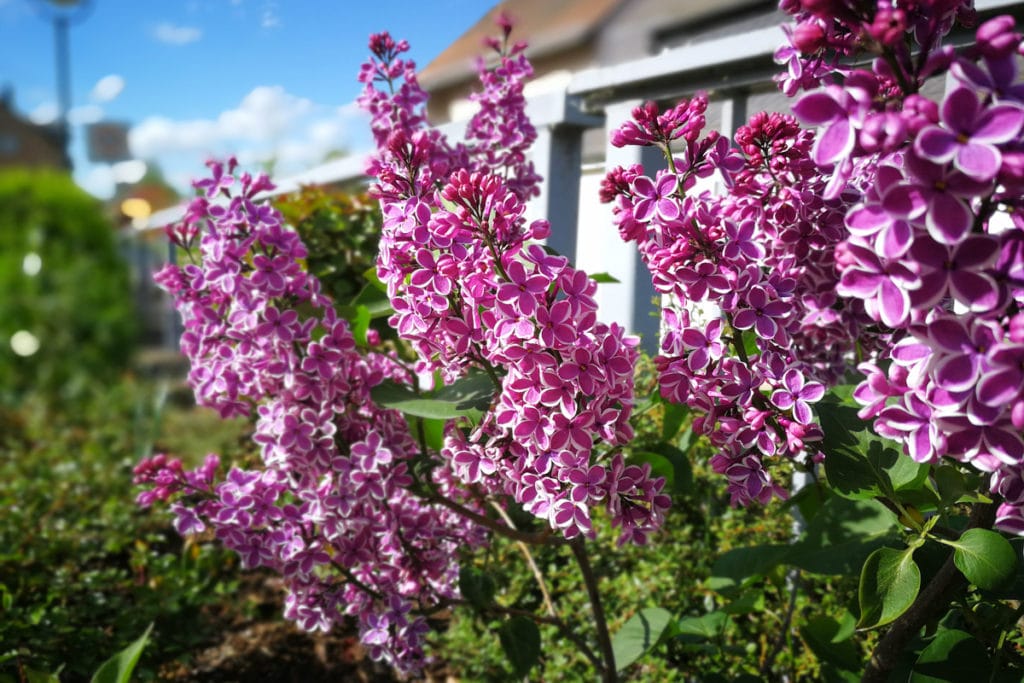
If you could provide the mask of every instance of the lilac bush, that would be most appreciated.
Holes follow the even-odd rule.
[[[1016,572],[1015,550],[991,526],[1024,536],[1024,142],[1024,89],[1016,70],[1023,43],[1011,18],[999,17],[977,27],[975,44],[959,53],[941,43],[955,25],[973,26],[971,3],[960,0],[782,0],[795,22],[776,58],[787,65],[778,85],[795,100],[791,114],[757,113],[729,139],[705,128],[708,97],[699,93],[666,110],[647,102],[611,133],[611,144],[658,147],[666,167],[610,169],[600,189],[624,241],[635,243],[665,304],[658,370],[661,399],[690,409],[693,432],[706,438],[733,505],[765,504],[788,495],[787,477],[795,470],[827,475],[819,496],[877,501],[904,537],[901,549],[871,544],[861,563],[860,628],[893,625],[866,666],[865,680],[882,680],[934,609],[948,607],[955,575],[985,590],[1000,587]],[[287,615],[305,629],[324,629],[353,616],[371,656],[412,674],[425,664],[426,616],[461,603],[522,620],[526,616],[464,591],[458,563],[498,534],[523,543],[570,546],[592,605],[599,656],[557,617],[531,617],[556,627],[585,653],[605,681],[616,681],[615,657],[585,543],[596,537],[594,515],[606,514],[622,543],[645,545],[662,526],[670,503],[664,480],[630,459],[637,341],[620,326],[598,321],[594,279],[542,245],[550,226],[524,217],[540,180],[528,157],[536,132],[526,116],[523,86],[532,69],[504,19],[489,62],[480,60],[478,107],[462,141],[451,141],[425,120],[425,100],[404,42],[376,33],[359,76],[377,150],[367,167],[384,217],[376,273],[399,343],[381,345],[379,335],[344,319],[303,265],[306,249],[274,210],[256,200],[270,182],[214,162],[183,222],[168,232],[191,260],[158,273],[186,322],[182,342],[197,400],[226,416],[251,416],[261,465],[220,474],[216,455],[192,472],[162,454],[139,464],[140,504],[170,500],[179,533],[210,532],[241,556],[244,567],[270,567],[285,578]],[[913,553],[928,540],[951,546],[950,570],[923,589]],[[800,561],[810,539],[801,537],[784,557],[775,546],[761,569]],[[940,102],[921,94],[926,80],[948,76],[950,84]],[[517,530],[508,513],[523,510],[539,529]],[[885,461],[892,443],[910,459]],[[983,490],[970,491],[969,467]]]

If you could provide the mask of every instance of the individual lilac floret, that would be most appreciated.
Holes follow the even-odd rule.
[[[945,98],[941,111],[941,119],[944,127],[930,126],[921,131],[914,143],[914,151],[922,157],[941,164],[951,161],[957,169],[972,179],[983,182],[993,179],[999,171],[1002,159],[999,145],[1014,140],[1024,123],[1024,108],[1016,104],[1010,103],[984,107],[973,90],[963,87],[953,89]]]

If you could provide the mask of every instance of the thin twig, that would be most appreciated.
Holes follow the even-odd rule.
[[[528,546],[524,543],[516,540],[516,544],[522,553],[536,580],[540,589],[545,607],[550,617],[554,618],[558,617],[545,582],[543,575],[540,571]],[[507,513],[497,502],[491,501],[491,505],[509,528],[517,529],[514,523]]]

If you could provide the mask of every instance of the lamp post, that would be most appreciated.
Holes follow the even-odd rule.
[[[67,165],[70,169],[70,156],[69,151],[70,135],[68,116],[71,105],[70,63],[69,42],[69,26],[82,22],[92,10],[92,0],[34,0],[34,5],[41,16],[52,23],[54,30],[55,55],[58,109],[57,128]]]

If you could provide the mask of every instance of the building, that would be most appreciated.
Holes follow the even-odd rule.
[[[57,127],[36,125],[18,115],[14,108],[13,91],[7,87],[0,94],[0,168],[9,167],[43,167],[70,170],[71,166],[70,160],[66,154],[63,136]]]

